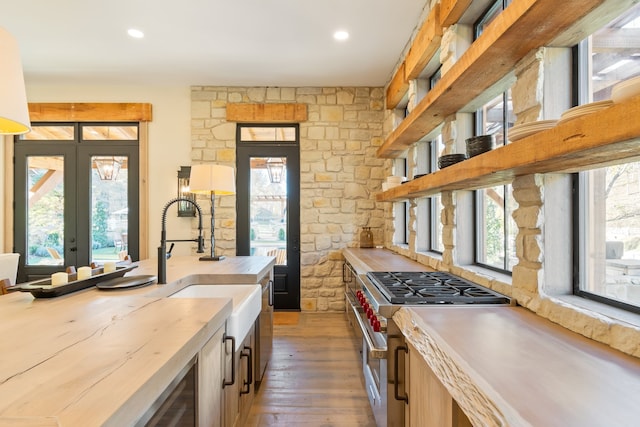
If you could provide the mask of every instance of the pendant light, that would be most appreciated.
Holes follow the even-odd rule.
[[[0,53],[2,56],[0,63],[0,134],[23,134],[29,132],[31,129],[22,65],[17,43],[13,36],[1,27],[0,29]]]

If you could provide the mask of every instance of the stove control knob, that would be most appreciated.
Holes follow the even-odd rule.
[[[373,326],[374,332],[381,332],[381,326],[380,322],[376,317],[373,322]]]
[[[377,321],[377,316],[374,314],[373,313],[370,319],[370,323],[373,328],[374,326]]]
[[[373,315],[373,309],[370,307],[369,306],[366,310],[368,320],[369,318],[370,320]]]
[[[369,308],[369,304],[368,303],[363,301],[361,304],[363,309],[364,309],[365,312],[367,312]]]

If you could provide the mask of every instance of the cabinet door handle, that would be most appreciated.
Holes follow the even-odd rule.
[[[240,394],[250,394],[251,385],[253,381],[253,355],[251,347],[245,346],[241,354],[241,358],[246,356],[247,360],[247,380],[243,382],[245,387],[246,385],[246,390],[240,391]],[[248,354],[244,354],[244,350],[248,350]]]
[[[231,336],[224,335],[223,341],[226,345],[226,341],[230,340],[232,348],[231,367],[231,380],[227,381],[223,377],[223,389],[226,386],[232,386],[235,382],[235,358],[234,354],[235,346],[235,337]],[[226,361],[224,370],[226,376]],[[226,352],[226,347],[225,348],[225,354]]]
[[[396,400],[404,401],[406,405],[409,403],[408,399],[408,395],[405,390],[404,396],[399,396],[399,355],[400,351],[404,351],[405,354],[408,353],[408,348],[406,345],[402,345],[395,348],[394,353],[395,358],[394,363],[394,396]]]

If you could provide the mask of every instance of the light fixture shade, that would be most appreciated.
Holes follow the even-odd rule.
[[[195,195],[190,190],[190,173],[191,167],[187,166],[181,166],[177,174],[178,180],[178,199],[188,199],[195,203]],[[178,217],[196,217],[196,209],[194,204],[184,201],[180,201],[178,204]]]
[[[266,165],[269,177],[271,183],[281,183],[284,170],[284,164],[281,158],[269,158],[266,163]]]
[[[120,161],[114,156],[106,156],[104,157],[94,157],[94,162],[100,178],[102,180],[116,180],[122,165]]]
[[[235,194],[235,176],[233,167],[214,164],[191,165],[190,180],[190,189],[191,193],[224,195]]]
[[[0,53],[1,57],[0,66],[0,134],[23,134],[29,132],[31,129],[22,65],[17,43],[11,34],[2,28],[0,28]]]

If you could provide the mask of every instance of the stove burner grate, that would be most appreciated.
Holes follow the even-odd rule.
[[[387,300],[393,304],[509,304],[508,298],[481,286],[451,274],[442,272],[372,272],[367,275]]]

